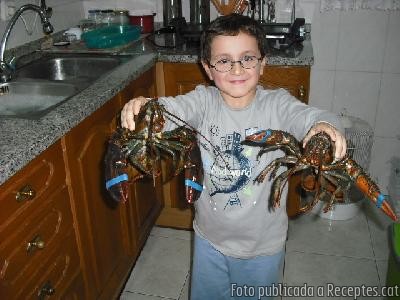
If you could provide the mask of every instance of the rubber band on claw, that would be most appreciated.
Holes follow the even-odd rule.
[[[111,179],[106,182],[106,189],[108,190],[113,186],[120,183],[120,182],[127,181],[128,181],[128,175],[126,174],[122,174],[118,176]]]
[[[381,207],[383,203],[386,199],[385,195],[381,194],[379,194],[379,196],[377,198],[376,206],[377,208],[381,208]]]
[[[203,186],[202,186],[195,182],[191,180],[187,179],[185,181],[185,185],[188,186],[189,186],[195,189],[196,190],[201,192],[203,190]]]

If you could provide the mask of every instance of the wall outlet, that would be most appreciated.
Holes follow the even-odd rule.
[[[0,0],[0,17],[2,21],[5,21],[10,20],[13,15],[14,15],[16,8],[15,0]]]

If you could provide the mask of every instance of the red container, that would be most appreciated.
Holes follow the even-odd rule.
[[[151,14],[141,15],[131,15],[129,16],[130,22],[130,24],[135,25],[141,26],[142,28],[142,33],[150,33],[154,31],[154,16],[157,14],[155,13]]]

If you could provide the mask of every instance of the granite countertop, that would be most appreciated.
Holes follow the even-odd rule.
[[[34,120],[14,118],[0,118],[0,184],[2,184],[38,155],[63,136],[84,119],[94,112],[125,87],[133,80],[152,67],[157,61],[170,62],[199,62],[198,49],[183,46],[175,49],[168,48],[162,49],[156,49],[147,39],[143,39],[119,50],[119,54],[132,56],[129,60],[103,76],[87,88],[50,112],[38,120]],[[270,55],[268,59],[268,64],[285,65],[312,65],[313,61],[311,42],[305,41],[301,52],[298,56],[293,58]],[[52,52],[51,48],[42,52]],[[63,52],[58,47],[57,52]]]

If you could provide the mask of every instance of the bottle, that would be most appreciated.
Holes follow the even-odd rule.
[[[90,9],[92,10],[88,10],[88,19],[93,21],[96,24],[101,24],[102,22],[102,15],[100,10],[98,9]]]
[[[127,10],[115,10],[114,13],[115,14],[114,19],[114,23],[120,25],[128,25],[130,21],[129,18],[129,11]]]
[[[113,10],[109,9],[105,10],[101,10],[102,22],[103,24],[107,25],[111,25],[114,21],[114,19],[115,15]]]

